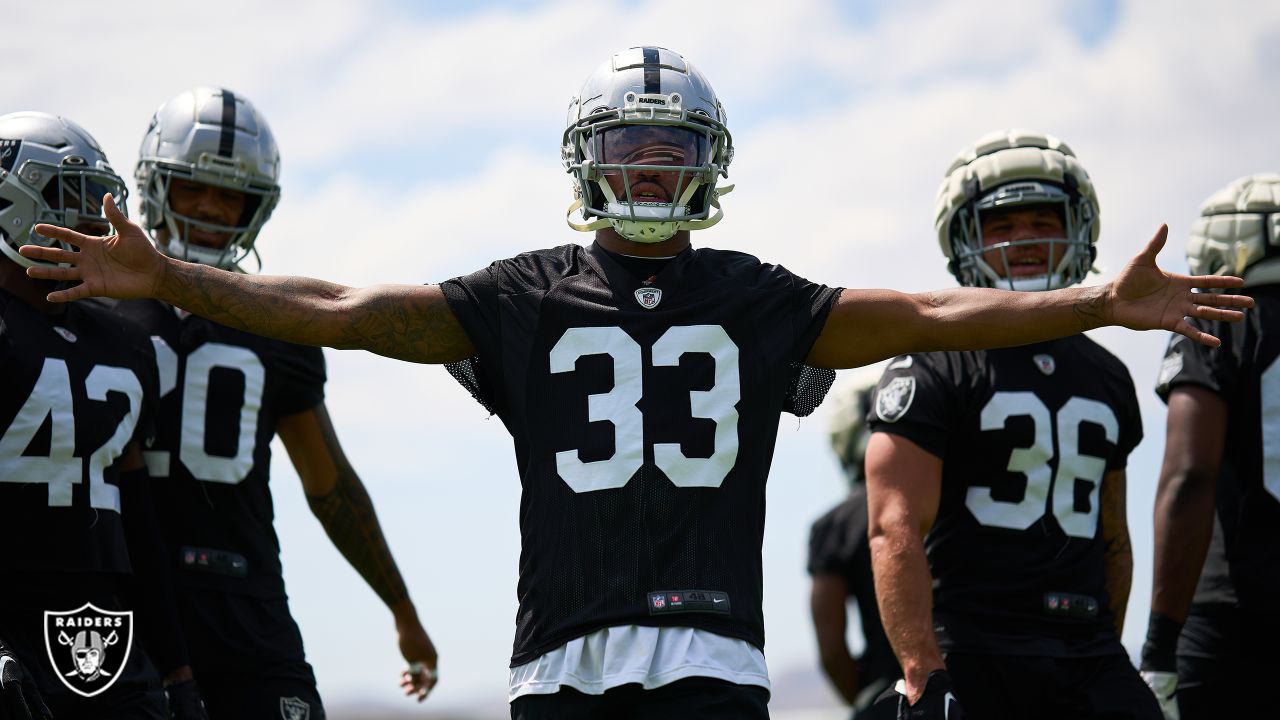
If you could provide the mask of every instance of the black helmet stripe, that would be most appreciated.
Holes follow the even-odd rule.
[[[223,104],[222,109],[221,130],[217,154],[222,157],[232,157],[234,142],[236,122],[236,101],[234,93],[223,88],[222,93]]]
[[[658,49],[654,47],[642,47],[644,70],[644,94],[656,94],[661,92],[660,83],[660,58]]]

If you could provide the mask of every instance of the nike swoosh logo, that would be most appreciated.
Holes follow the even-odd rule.
[[[944,720],[949,720],[953,703],[957,703],[956,699],[952,693],[948,691],[944,696],[944,717],[943,715]]]
[[[719,603],[724,602],[724,599],[720,598],[714,598],[712,599],[713,603]]]
[[[11,656],[5,656],[0,658],[0,689],[4,689],[4,670],[7,664],[15,661]]]

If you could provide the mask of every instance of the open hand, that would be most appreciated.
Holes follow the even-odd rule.
[[[1204,320],[1235,322],[1243,319],[1243,312],[1231,308],[1249,308],[1253,306],[1252,297],[1206,292],[1192,292],[1192,288],[1215,289],[1240,287],[1244,282],[1241,278],[1230,276],[1189,276],[1165,272],[1156,265],[1156,256],[1163,247],[1168,235],[1168,226],[1163,224],[1141,253],[1132,259],[1116,279],[1110,284],[1108,321],[1136,330],[1165,329],[1178,333],[1203,344],[1215,347],[1220,344],[1218,338],[1199,330],[1187,321],[1188,316]]]
[[[80,281],[79,284],[49,294],[47,299],[52,302],[65,302],[93,296],[106,296],[124,299],[154,296],[166,268],[166,259],[156,249],[143,229],[128,219],[108,193],[103,199],[103,209],[116,234],[103,237],[88,236],[70,229],[46,224],[37,224],[34,229],[38,234],[75,246],[79,251],[75,252],[60,248],[25,245],[18,250],[23,256],[48,263],[59,263],[67,266],[37,265],[27,269],[27,274],[33,278],[66,282]]]

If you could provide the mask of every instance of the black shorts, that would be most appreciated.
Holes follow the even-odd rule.
[[[520,696],[511,703],[511,720],[675,720],[768,720],[769,691],[760,686],[736,684],[714,678],[694,677],[680,680],[646,691],[638,684],[629,684],[611,689],[600,695],[585,694],[566,686],[554,694]]]
[[[1044,720],[1081,720],[1090,718],[1102,720],[1162,720],[1162,714],[1154,696],[1125,655],[1078,658],[1001,656],[957,653],[947,653],[946,666],[955,686],[955,694],[969,716],[986,720],[1022,720],[1029,717]]]
[[[1179,639],[1177,660],[1179,683],[1177,695],[1181,720],[1198,720],[1228,717],[1271,717],[1276,715],[1275,701],[1265,690],[1280,672],[1280,661],[1274,652],[1280,639],[1265,629],[1276,621],[1254,618],[1232,606],[1193,607]]]
[[[247,595],[181,588],[177,595],[195,676],[212,720],[250,718],[303,718],[321,720],[325,715],[313,670],[306,661],[301,634],[291,615],[286,598],[260,598]]]
[[[146,654],[135,622],[131,638],[122,638],[104,651],[109,655],[127,651],[129,655],[107,689],[88,697],[77,694],[58,677],[63,671],[53,665],[49,654],[71,653],[71,648],[59,643],[47,648],[44,627],[46,611],[60,612],[78,609],[88,602],[103,610],[113,611],[128,610],[119,602],[110,579],[81,576],[68,576],[61,580],[40,580],[24,577],[20,582],[8,577],[20,591],[0,597],[0,636],[11,645],[22,664],[34,677],[43,698],[57,720],[164,720],[168,718],[167,703],[158,674]],[[81,687],[92,692],[92,684]],[[105,675],[94,682],[106,680]]]

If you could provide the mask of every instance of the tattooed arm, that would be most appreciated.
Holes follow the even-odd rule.
[[[1222,309],[1251,307],[1253,301],[1243,296],[1191,292],[1193,287],[1236,287],[1241,281],[1225,277],[1191,277],[1163,272],[1154,261],[1164,243],[1168,228],[1162,228],[1139,255],[1132,259],[1116,279],[1104,285],[1042,292],[1017,292],[978,288],[962,288],[913,294],[884,290],[844,290],[833,307],[807,361],[814,366],[830,368],[856,367],[910,352],[983,349],[1021,345],[1071,335],[1110,324],[1141,330],[1161,328],[1177,332],[1197,341],[1216,346],[1219,340],[1192,327],[1185,317],[1234,321],[1243,317],[1239,311]]]
[[[414,605],[384,536],[368,493],[343,452],[323,402],[316,408],[279,419],[277,431],[301,479],[309,505],[335,546],[393,613],[398,634],[400,650],[407,663],[422,663],[422,670],[408,672],[413,691],[422,699],[435,681],[437,654],[419,619]]]
[[[1124,470],[1114,470],[1104,476],[1100,492],[1100,515],[1104,544],[1104,582],[1109,598],[1117,635],[1122,634],[1126,611],[1131,588],[1133,569],[1132,549],[1127,525],[1126,496],[1126,474]]]

